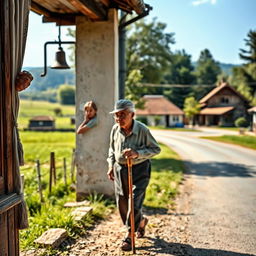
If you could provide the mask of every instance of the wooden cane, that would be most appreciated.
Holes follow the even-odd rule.
[[[134,212],[134,208],[133,193],[133,189],[132,172],[132,159],[128,158],[127,159],[128,173],[128,177],[129,195],[129,200],[130,216],[131,234],[131,243],[133,254],[135,254],[135,229]]]

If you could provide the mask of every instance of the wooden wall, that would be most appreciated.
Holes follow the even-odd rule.
[[[10,80],[10,50],[9,35],[8,31],[9,27],[9,0],[2,0],[0,3],[0,66],[0,256],[12,256],[19,255],[19,244],[17,224],[17,205],[19,200],[13,190],[13,166],[12,162],[13,150],[12,140],[13,140],[12,133],[13,127],[11,97],[13,92],[12,90]]]

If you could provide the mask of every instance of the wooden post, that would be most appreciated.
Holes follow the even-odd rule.
[[[24,182],[25,182],[24,178],[24,174],[21,174],[21,192],[24,193],[24,184],[25,186]]]
[[[74,176],[75,166],[75,149],[73,149],[72,153],[71,168],[71,182],[75,181],[74,180]]]
[[[41,178],[40,165],[40,161],[38,160],[36,160],[36,165],[37,175],[38,181],[38,185],[40,200],[41,204],[43,201],[42,189],[41,182]]]
[[[66,158],[63,158],[63,163],[64,177],[64,184],[67,185],[67,181],[66,170]]]
[[[50,179],[52,182],[52,175],[53,177],[54,183],[56,186],[56,173],[55,158],[55,154],[56,153],[52,152],[50,154]],[[51,183],[50,187],[52,185]]]

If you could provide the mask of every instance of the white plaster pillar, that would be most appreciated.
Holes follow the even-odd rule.
[[[84,17],[78,17],[76,21],[76,128],[83,121],[83,106],[86,101],[93,100],[96,104],[98,108],[97,116],[98,122],[97,126],[93,128],[81,135],[76,135],[76,155],[77,177],[77,200],[81,200],[87,195],[94,192],[101,193],[110,196],[114,195],[113,182],[109,181],[106,174],[108,167],[106,160],[108,152],[110,130],[114,122],[113,117],[108,113],[113,109],[114,103],[118,97],[118,21],[117,12],[114,8],[109,11],[109,17],[107,21],[93,22],[88,20]]]

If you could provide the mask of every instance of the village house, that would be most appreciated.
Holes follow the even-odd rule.
[[[204,125],[209,126],[213,125],[224,126],[233,126],[236,119],[242,117],[248,118],[248,114],[247,110],[249,106],[249,101],[231,86],[227,83],[223,83],[215,88],[202,98],[199,102],[201,105],[201,110],[197,120],[199,125]]]
[[[162,125],[166,127],[183,126],[183,122],[184,112],[178,107],[170,101],[165,97],[161,95],[146,95],[142,97],[145,102],[144,107],[144,109],[138,109],[136,110],[136,114],[137,118],[142,120],[145,119],[147,124],[147,125],[151,126]]]
[[[50,116],[35,116],[29,120],[29,124],[28,129],[31,130],[49,131],[54,130],[55,128],[55,119]]]

